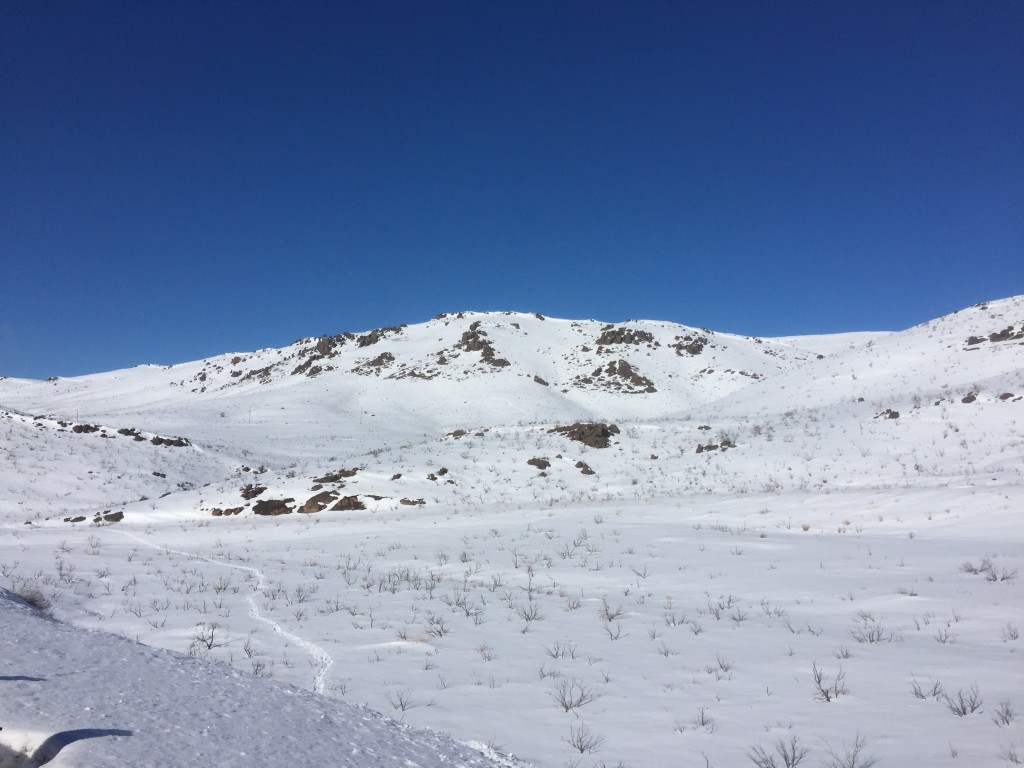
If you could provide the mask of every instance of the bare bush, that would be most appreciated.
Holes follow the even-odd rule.
[[[775,743],[774,747],[776,755],[771,754],[760,746],[754,747],[747,756],[758,768],[779,768],[780,764],[776,759],[777,754],[783,768],[795,768],[810,754],[808,749],[800,745],[798,736],[792,734],[788,741],[780,737]]]
[[[416,706],[411,693],[407,690],[398,690],[396,691],[388,691],[385,695],[386,701],[395,709],[404,712]]]
[[[1012,700],[1008,698],[1001,701],[998,708],[992,717],[994,723],[998,726],[1008,726],[1013,722],[1016,717],[1016,713],[1012,705]]]
[[[213,649],[226,646],[229,642],[223,638],[223,634],[220,630],[220,625],[215,622],[208,624],[200,624],[192,638],[188,651],[189,655],[194,656],[205,656]]]
[[[576,679],[559,681],[551,695],[559,707],[568,712],[593,702],[600,698],[600,694]]]
[[[982,704],[982,701],[976,684],[972,684],[966,693],[963,689],[959,689],[955,695],[944,694],[943,699],[952,713],[962,718],[979,710]]]
[[[448,634],[449,630],[443,617],[428,612],[426,617],[428,625],[426,631],[427,634],[434,637],[443,637]]]
[[[1014,765],[1020,765],[1024,764],[1024,759],[1017,752],[1016,747],[1012,745],[1001,751],[999,757],[1003,760]]]
[[[943,690],[940,682],[935,680],[930,689],[923,688],[915,678],[912,683],[912,692],[916,698],[921,699],[933,698],[938,699],[943,696]]]
[[[608,623],[614,622],[621,618],[624,614],[624,610],[621,605],[614,608],[607,602],[607,597],[603,596],[602,599],[602,606],[599,611],[599,615],[602,620]]]
[[[851,637],[859,643],[875,644],[883,642],[893,642],[895,636],[893,632],[887,630],[884,624],[873,619],[865,619],[860,627],[851,632]]]
[[[596,734],[585,724],[580,722],[570,727],[570,733],[568,737],[563,737],[564,741],[582,754],[596,752],[605,741],[605,737]]]
[[[960,571],[974,575],[981,575],[989,582],[1010,581],[1015,580],[1018,575],[1018,570],[1004,566],[1000,566],[988,557],[983,557],[979,565],[975,566],[971,561],[966,561],[961,565]]]
[[[852,745],[843,744],[841,750],[835,750],[830,747],[826,747],[827,757],[823,764],[824,768],[871,768],[879,762],[877,757],[864,755],[867,739],[858,733]]]
[[[517,605],[514,610],[517,616],[524,621],[528,623],[534,621],[542,620],[543,618],[538,605],[536,602],[531,602],[524,606]]]
[[[820,701],[829,702],[848,692],[844,682],[845,674],[841,666],[831,682],[821,669],[817,668],[816,663],[812,663],[812,673],[815,689],[815,698]]]

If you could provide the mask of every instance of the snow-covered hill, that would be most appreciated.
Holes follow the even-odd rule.
[[[616,495],[646,479],[650,496],[726,487],[734,490],[824,483],[809,470],[826,452],[801,424],[808,420],[852,435],[828,450],[852,450],[838,484],[914,484],[961,474],[960,465],[936,461],[935,450],[964,457],[983,436],[1016,424],[1024,391],[1022,352],[1024,299],[1017,297],[974,307],[902,332],[762,340],[649,321],[610,324],[507,313],[443,315],[420,325],[301,340],[288,348],[235,354],[168,367],[150,366],[51,382],[0,379],[0,427],[11,472],[0,473],[0,508],[24,521],[158,510],[184,514],[251,505],[240,489],[251,484],[305,503],[317,478],[360,466],[360,477],[346,484],[388,507],[407,497],[445,504],[561,494],[526,487],[537,475],[525,462],[539,454],[566,452],[573,465],[584,456],[547,431],[556,426],[598,421],[631,427],[617,442],[616,460],[601,459],[599,490]],[[480,455],[467,444],[506,443],[515,434],[517,449],[485,479],[473,468]],[[697,445],[715,445],[721,436],[741,443],[749,461],[723,459],[706,482],[708,457],[694,454]],[[563,491],[586,493],[599,481],[559,480],[557,466],[544,485],[567,484]],[[877,467],[879,452],[919,467],[914,478],[888,461]],[[650,479],[650,454],[673,460]],[[434,467],[456,470],[443,481],[426,480]],[[963,425],[966,430],[956,442],[947,437]]]
[[[1024,594],[1017,574],[1024,566],[1024,296],[981,304],[901,332],[758,339],[646,320],[612,324],[507,313],[458,313],[414,325],[299,340],[290,347],[50,381],[0,379],[0,576],[13,591],[40,591],[64,625],[31,623],[1,604],[20,654],[28,632],[55,633],[44,656],[56,658],[79,629],[106,630],[273,681],[224,680],[270,702],[285,694],[329,719],[351,717],[326,699],[344,698],[466,742],[492,743],[537,765],[740,765],[796,736],[825,765],[863,735],[886,765],[1004,765],[1023,748],[1013,697],[1024,684],[1018,653]],[[160,743],[150,721],[112,725],[140,738],[80,740],[67,754],[108,756],[100,743]],[[157,658],[170,674],[216,675],[217,667],[141,649],[143,669]],[[14,699],[0,698],[0,725],[6,725],[29,693],[23,680]],[[956,705],[977,686],[986,702],[960,717]],[[363,712],[364,721],[386,742],[391,726]],[[427,735],[421,765],[437,764],[437,742]],[[69,720],[38,725],[40,735],[77,726]],[[297,749],[306,764],[327,764],[321,752]],[[316,694],[281,693],[276,682]],[[298,741],[321,743],[312,730]]]

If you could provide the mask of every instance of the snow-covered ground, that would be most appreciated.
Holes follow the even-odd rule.
[[[785,765],[794,741],[809,765],[1002,766],[1024,759],[1024,669],[1019,631],[1024,625],[1024,296],[984,304],[899,332],[758,340],[651,321],[608,324],[505,313],[444,315],[421,325],[303,340],[287,348],[47,382],[0,379],[0,583],[17,593],[41,592],[58,624],[0,600],[6,670],[0,677],[0,740],[18,750],[74,728],[112,731],[72,740],[50,764],[179,765],[185,753],[228,766],[241,751],[267,765],[302,764],[484,764],[515,759],[537,766]],[[615,424],[569,434],[552,429],[577,422]]]

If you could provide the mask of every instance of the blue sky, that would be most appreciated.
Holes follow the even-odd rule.
[[[762,336],[906,327],[973,303],[1024,292],[1024,4],[1017,2],[435,2],[8,2],[0,2],[0,376],[68,375],[287,344],[299,337],[425,320],[441,311],[510,309],[612,321],[643,317]]]

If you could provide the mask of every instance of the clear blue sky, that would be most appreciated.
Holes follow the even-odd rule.
[[[758,335],[902,328],[985,299],[1024,293],[1024,2],[595,2],[253,2],[0,2],[0,375],[43,377],[189,359],[288,343],[299,337],[425,320],[441,311],[511,309],[611,321],[642,317]]]

